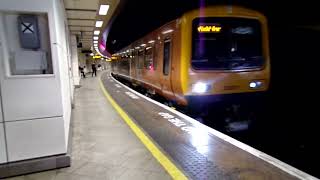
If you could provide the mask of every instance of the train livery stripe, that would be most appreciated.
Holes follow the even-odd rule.
[[[158,161],[170,175],[173,179],[180,180],[186,180],[187,178],[175,165],[169,158],[165,156],[165,154],[161,152],[161,151],[139,127],[134,122],[128,115],[115,101],[106,90],[100,78],[100,86],[104,95],[106,98],[118,113],[131,129],[135,134],[151,153]]]

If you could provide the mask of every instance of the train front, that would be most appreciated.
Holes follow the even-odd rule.
[[[189,106],[200,109],[203,113],[210,106],[218,103],[233,104],[254,103],[259,100],[260,95],[268,89],[270,76],[270,67],[267,24],[264,16],[258,12],[239,7],[221,6],[217,7],[209,7],[187,13],[182,18],[181,25],[182,40],[181,47],[181,81],[183,94]]]

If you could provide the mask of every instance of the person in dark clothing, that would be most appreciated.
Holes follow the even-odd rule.
[[[93,63],[92,66],[92,78],[94,74],[96,76],[97,69],[95,63]]]
[[[81,77],[85,78],[84,68],[80,66],[79,65],[79,70],[81,74]]]

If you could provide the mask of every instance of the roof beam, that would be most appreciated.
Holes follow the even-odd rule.
[[[78,9],[66,8],[66,11],[82,11],[91,12],[95,12],[98,10],[86,9]]]
[[[82,30],[69,30],[72,32],[91,32],[92,33],[94,31]]]
[[[96,26],[92,26],[78,25],[69,25],[67,26],[74,27],[87,27],[94,28]]]
[[[77,20],[90,21],[95,21],[95,19],[90,19],[76,18],[67,18],[67,20]]]

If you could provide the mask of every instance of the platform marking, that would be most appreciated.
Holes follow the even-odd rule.
[[[139,99],[139,97],[134,94],[130,92],[125,92],[125,94],[126,94],[133,99]]]
[[[114,85],[118,88],[123,88],[118,84],[116,84]]]
[[[168,113],[162,112],[160,112],[157,114],[161,116],[169,122],[177,127],[181,130],[187,132],[188,134],[192,134],[192,132],[196,130],[196,128],[191,126],[187,126],[187,124],[178,118],[177,118],[174,116]]]
[[[134,93],[142,98],[163,108],[183,118],[197,127],[198,127],[227,142],[263,160],[277,167],[287,173],[300,179],[311,180],[317,180],[319,179],[306,173],[292,166],[273,157],[248,145],[241,142],[229,136],[209,127],[186,115],[169,107],[141,94],[141,93],[135,91],[117,80],[111,75],[109,76],[116,82],[121,85],[125,88]]]
[[[186,180],[187,178],[175,165],[169,158],[164,155],[161,151],[140,128],[139,126],[134,123],[134,122],[129,116],[116,102],[110,95],[106,90],[100,78],[100,86],[102,90],[102,91],[106,98],[119,114],[135,134],[151,153],[165,169],[173,179],[180,180]]]

